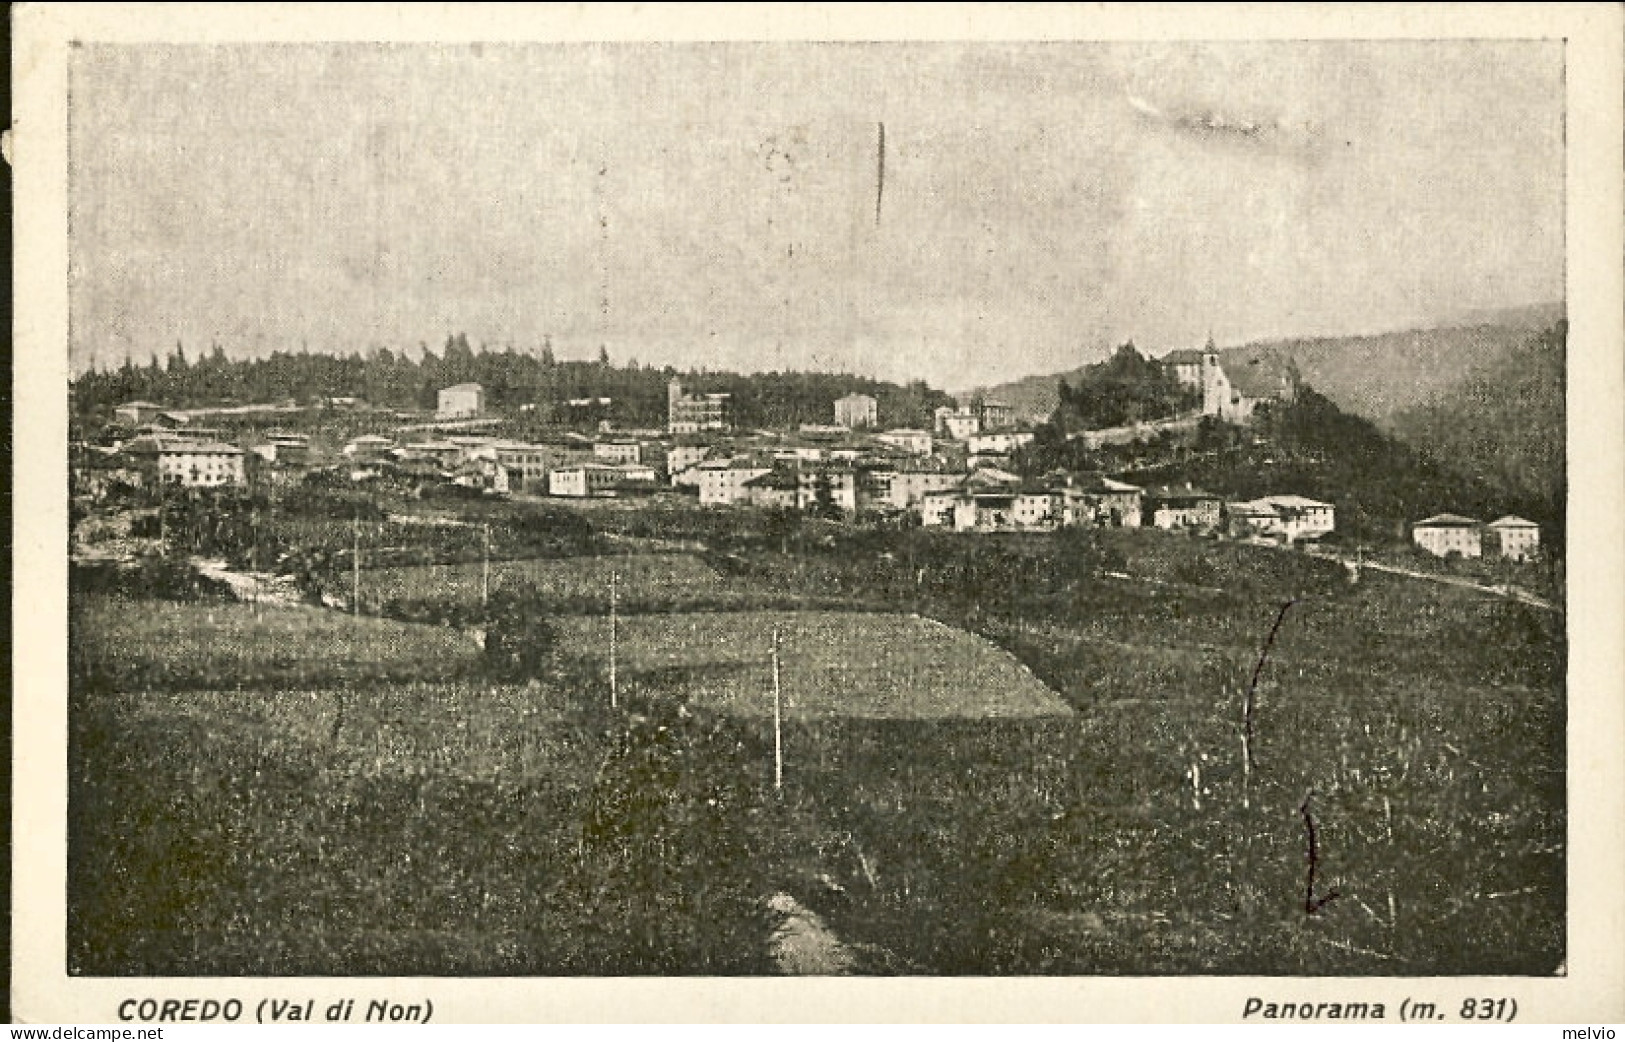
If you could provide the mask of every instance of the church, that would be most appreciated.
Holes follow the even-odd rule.
[[[1211,336],[1200,352],[1188,350],[1170,352],[1161,362],[1184,384],[1202,392],[1202,414],[1242,425],[1250,421],[1256,408],[1272,402],[1290,402],[1296,400],[1300,378],[1294,361],[1267,349],[1230,350],[1228,359],[1223,362]]]

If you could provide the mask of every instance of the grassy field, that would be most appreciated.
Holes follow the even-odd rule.
[[[618,665],[628,683],[675,695],[700,705],[752,716],[772,712],[770,648],[774,629],[779,630],[783,711],[794,718],[849,717],[912,719],[1031,717],[1071,712],[1009,654],[973,636],[928,619],[897,615],[826,612],[732,612],[631,616],[619,620]],[[598,616],[556,619],[561,644],[587,654],[604,665],[610,642],[610,619]]]
[[[735,586],[696,557],[685,554],[631,554],[615,556],[491,561],[490,590],[497,591],[528,590],[555,600],[608,600],[613,576],[621,596],[632,599],[714,596],[726,594]],[[476,606],[482,597],[483,569],[479,562],[364,569],[361,576],[363,602],[442,600]]]
[[[77,974],[237,975],[360,975],[669,972],[766,973],[754,878],[724,879],[715,866],[664,861],[669,878],[637,875],[650,861],[638,835],[680,831],[701,841],[695,860],[729,850],[734,838],[715,835],[721,814],[676,816],[674,811],[719,798],[733,812],[741,806],[725,753],[708,756],[720,775],[692,774],[693,799],[669,801],[625,735],[553,690],[463,683],[273,692],[187,691],[76,695],[73,715],[68,969]],[[654,800],[630,805],[623,795],[653,791]],[[703,871],[710,887],[695,895],[692,877]],[[770,858],[741,858],[741,870]]]
[[[604,682],[607,618],[556,616],[565,668],[523,688],[483,680],[471,641],[449,630],[304,610],[287,629],[251,623],[247,606],[80,598],[70,722],[70,968],[84,974],[574,974],[767,972],[765,898],[790,892],[890,972],[953,974],[1552,974],[1565,956],[1564,642],[1561,617],[1452,587],[1376,574],[1351,587],[1338,569],[1294,555],[1135,532],[1133,541],[945,540],[839,547],[800,560],[769,551],[742,558],[727,582],[801,595],[896,603],[892,615],[754,612],[630,615],[620,619],[620,674],[631,712],[609,713]],[[778,623],[787,703],[785,791],[771,791],[768,641]],[[1282,619],[1254,688],[1253,768],[1242,763],[1242,704],[1275,620]],[[1316,877],[1307,878],[1306,813],[1318,831]]]
[[[420,680],[461,676],[478,667],[481,650],[471,637],[454,630],[366,617],[354,618],[328,609],[260,606],[241,603],[199,604],[94,595],[78,597],[70,625],[72,652],[78,676],[92,689],[299,688],[362,681]]]

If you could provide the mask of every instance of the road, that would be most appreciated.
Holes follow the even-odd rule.
[[[1546,610],[1557,612],[1562,610],[1561,606],[1552,603],[1512,584],[1486,585],[1458,577],[1408,569],[1364,559],[1357,561],[1324,549],[1309,549],[1309,554],[1326,559],[1336,560],[1351,568],[1369,569],[1454,586],[1508,599]]]

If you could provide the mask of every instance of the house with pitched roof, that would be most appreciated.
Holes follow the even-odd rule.
[[[1466,558],[1477,558],[1482,556],[1482,524],[1474,519],[1449,513],[1442,513],[1412,524],[1412,541],[1423,550],[1437,557],[1459,556]]]
[[[1538,556],[1540,543],[1540,526],[1534,522],[1512,515],[1507,515],[1484,526],[1492,547],[1501,558],[1518,562],[1528,561]]]
[[[1141,487],[1108,478],[1099,474],[1085,474],[1067,480],[1061,490],[1063,497],[1063,524],[1090,527],[1140,527],[1142,518],[1142,497],[1144,491]]]
[[[1165,529],[1198,530],[1211,531],[1220,527],[1222,500],[1218,495],[1197,489],[1187,482],[1184,486],[1162,486],[1147,488],[1143,495],[1143,522],[1151,526]]]

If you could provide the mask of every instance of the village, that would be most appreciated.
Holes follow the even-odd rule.
[[[522,405],[507,416],[489,407],[484,387],[470,382],[439,389],[435,412],[417,414],[373,407],[356,397],[327,397],[316,402],[179,408],[138,400],[116,406],[101,429],[85,433],[71,448],[72,492],[84,502],[98,504],[113,490],[286,489],[321,477],[360,490],[399,481],[471,495],[577,502],[692,502],[707,508],[746,506],[842,519],[869,518],[972,533],[1046,532],[1062,528],[1156,528],[1278,546],[1312,548],[1337,530],[1337,505],[1284,488],[1241,500],[1183,481],[1139,482],[1097,471],[1022,473],[1012,462],[1036,438],[1036,424],[1001,401],[978,394],[934,409],[932,428],[889,426],[874,396],[854,392],[830,402],[830,422],[775,429],[741,427],[728,393],[688,391],[676,374],[669,380],[664,428],[619,427],[607,418],[613,401],[601,397]],[[1294,366],[1226,365],[1210,339],[1205,349],[1173,351],[1159,361],[1198,406],[1182,414],[1110,428],[1070,432],[1069,437],[1088,447],[1135,445],[1192,431],[1203,421],[1245,427],[1275,404],[1292,402],[1300,385]],[[1488,558],[1520,564],[1538,559],[1540,525],[1511,514],[1486,522],[1445,510],[1408,524],[1411,548],[1441,560]],[[543,408],[552,422],[535,422]]]

